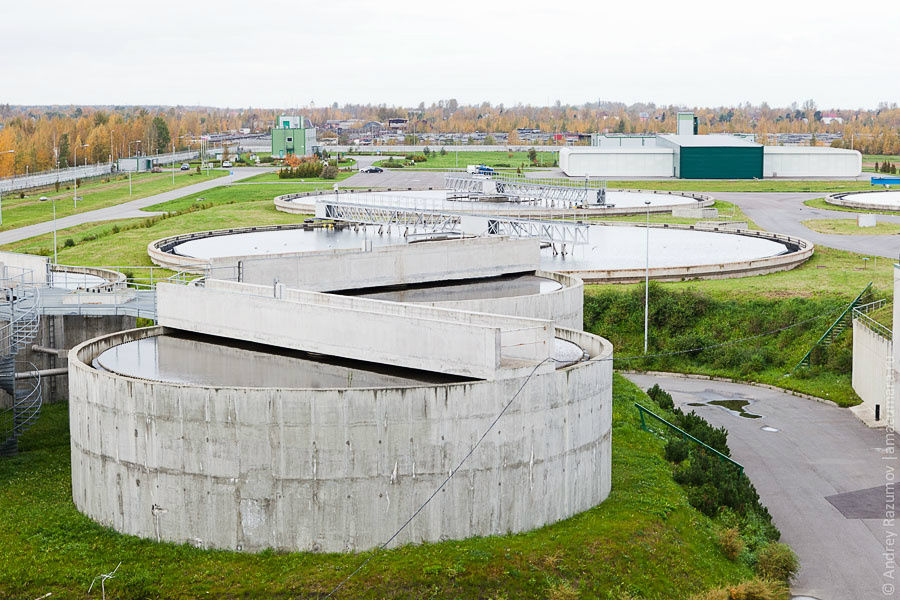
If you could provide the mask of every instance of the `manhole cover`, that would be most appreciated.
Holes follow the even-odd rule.
[[[763,431],[770,432],[777,432],[780,431],[776,428],[769,426],[766,425],[761,427],[762,432]],[[796,599],[804,600],[809,597],[803,597],[797,596]]]

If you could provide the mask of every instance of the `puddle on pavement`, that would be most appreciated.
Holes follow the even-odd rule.
[[[729,399],[731,400],[713,400],[706,402],[700,402],[688,403],[688,406],[697,407],[707,406],[710,405],[722,407],[735,414],[744,418],[756,419],[762,417],[762,415],[754,414],[743,409],[751,403],[746,400]]]
[[[777,432],[780,431],[776,428],[769,426],[762,426],[761,429],[762,431],[771,432]]]

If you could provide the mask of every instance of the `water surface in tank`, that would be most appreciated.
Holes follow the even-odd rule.
[[[882,191],[843,194],[841,199],[858,203],[869,205],[874,209],[896,210],[900,209],[900,190],[886,190]]]

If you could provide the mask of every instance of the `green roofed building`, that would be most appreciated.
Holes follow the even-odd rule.
[[[674,152],[674,177],[686,179],[742,179],[763,178],[764,162],[764,146],[733,135],[658,135],[657,140],[657,148],[671,148]]]
[[[316,137],[316,130],[305,117],[296,115],[280,115],[271,133],[272,143],[272,156],[283,158],[289,154],[300,156],[313,155],[318,149]]]

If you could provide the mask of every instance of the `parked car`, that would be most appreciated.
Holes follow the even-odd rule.
[[[375,166],[372,166],[361,169],[360,170],[361,173],[382,173],[383,169],[379,167]]]
[[[471,174],[494,174],[494,169],[490,167],[483,165],[467,165],[467,172]]]
[[[157,166],[153,166],[151,169],[151,173],[161,173],[162,171],[161,167]]]
[[[180,167],[180,170],[185,171],[190,169],[190,167],[189,163],[182,163]]]
[[[224,161],[221,163],[221,167],[224,168],[229,168],[233,166],[231,161]]]

